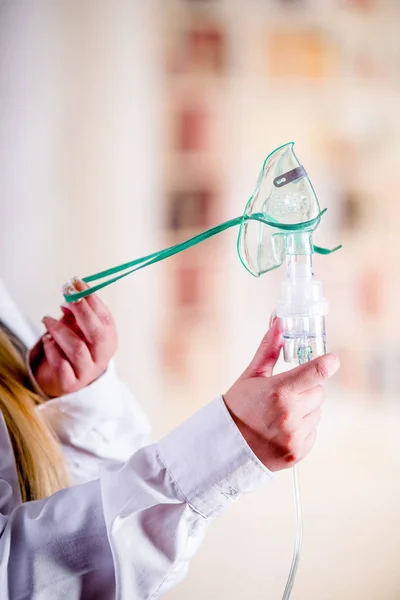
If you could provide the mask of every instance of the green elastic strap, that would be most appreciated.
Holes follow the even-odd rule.
[[[309,221],[290,225],[286,224],[280,224],[266,219],[263,213],[241,216],[227,221],[187,240],[181,243],[137,259],[83,278],[84,282],[88,283],[109,277],[111,278],[88,289],[72,294],[64,294],[65,301],[69,303],[75,302],[121,279],[134,272],[156,263],[185,250],[234,226],[239,225],[244,221],[249,220],[255,220],[275,228],[285,231],[297,231],[309,228],[319,223],[321,217],[328,209],[324,209],[317,217]],[[322,254],[328,254],[340,248],[340,246],[332,250],[325,249],[314,246],[315,252]],[[110,277],[120,272],[116,277]]]
[[[321,247],[314,245],[313,248],[315,253],[322,255],[328,255],[341,249],[342,248],[342,244],[341,244],[331,249],[329,249]]]

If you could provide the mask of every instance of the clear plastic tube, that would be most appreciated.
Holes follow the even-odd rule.
[[[295,465],[292,470],[293,493],[295,510],[296,528],[296,532],[295,543],[292,561],[288,577],[283,595],[282,600],[290,600],[291,594],[298,568],[301,553],[303,537],[303,522],[301,500],[299,483],[297,467]],[[299,354],[298,359],[299,365],[311,359],[311,353],[306,359],[303,355]]]
[[[298,568],[302,546],[303,534],[303,523],[301,501],[297,468],[294,466],[292,470],[293,482],[293,487],[296,521],[296,534],[294,551],[290,570],[284,592],[282,600],[289,600],[290,598]]]

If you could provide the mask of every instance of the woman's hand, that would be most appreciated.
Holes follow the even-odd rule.
[[[42,319],[47,331],[41,339],[31,353],[30,364],[32,372],[40,388],[48,397],[52,398],[78,391],[90,384],[104,373],[117,348],[117,334],[114,320],[109,310],[95,293],[78,302],[62,306],[63,317],[59,320],[47,316]],[[80,280],[75,280],[74,284],[77,292],[89,287]]]
[[[321,406],[325,398],[325,391],[323,384],[339,369],[339,359],[331,354],[322,356],[284,373],[273,376],[273,370],[280,354],[282,344],[279,318],[276,319],[261,344],[252,362],[243,374],[224,396],[225,403],[241,433],[253,451],[269,470],[276,471],[292,466],[304,458],[310,451],[316,439],[316,429],[321,416]]]

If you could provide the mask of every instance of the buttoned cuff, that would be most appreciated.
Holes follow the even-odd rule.
[[[190,506],[203,517],[211,517],[223,511],[241,495],[259,488],[272,480],[273,475],[257,458],[244,439],[229,413],[222,398],[219,397],[199,411],[179,427],[161,440],[157,445],[159,457],[165,465],[170,475]]]

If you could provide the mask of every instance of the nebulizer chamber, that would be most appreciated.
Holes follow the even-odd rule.
[[[326,342],[325,317],[328,312],[328,304],[323,295],[322,282],[314,278],[312,261],[313,251],[311,232],[296,232],[285,235],[286,277],[280,286],[280,293],[276,308],[276,314],[281,320],[283,343],[283,354],[285,362],[301,364],[326,353]]]

